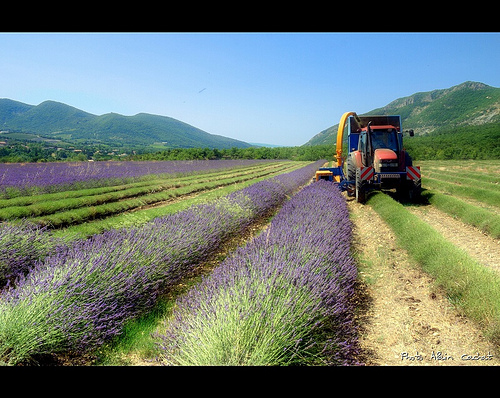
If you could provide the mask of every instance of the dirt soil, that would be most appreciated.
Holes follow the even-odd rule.
[[[397,245],[395,235],[383,220],[367,205],[361,205],[351,198],[347,198],[352,220],[354,224],[354,246],[360,267],[360,274],[358,290],[359,311],[357,315],[357,319],[360,329],[359,339],[361,350],[359,361],[369,365],[397,365],[401,366],[414,365],[429,366],[452,365],[500,365],[500,354],[493,344],[489,343],[475,324],[457,311],[438,288],[434,286],[432,278],[422,271],[406,252]],[[431,208],[414,210],[432,225],[439,225],[441,231],[447,230],[445,237],[453,235],[457,226],[450,217]],[[476,230],[467,232],[468,246],[482,247],[484,235]],[[491,248],[492,252],[487,262],[494,264],[500,258],[494,241]]]

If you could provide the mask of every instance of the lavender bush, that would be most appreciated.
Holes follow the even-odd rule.
[[[316,162],[298,170],[259,182],[219,200],[192,207],[184,211],[159,218],[138,228],[108,231],[85,241],[79,241],[38,263],[28,275],[19,279],[16,287],[8,290],[0,297],[0,361],[12,364],[35,360],[40,354],[53,354],[70,351],[82,353],[97,347],[110,338],[120,333],[125,322],[148,310],[155,302],[158,292],[167,288],[192,271],[200,260],[217,249],[230,235],[239,233],[253,218],[258,217],[283,202],[296,188],[309,180],[320,163]]]
[[[166,332],[155,335],[160,348],[160,357],[165,364],[184,365],[272,365],[295,364],[352,364],[356,346],[355,328],[352,323],[353,309],[351,303],[356,275],[356,267],[350,254],[351,226],[345,201],[338,190],[330,182],[320,181],[306,187],[284,205],[267,230],[225,260],[216,270],[194,289],[178,300],[173,317],[166,325]]]
[[[51,236],[46,229],[27,222],[21,222],[17,224],[0,223],[0,292],[5,286],[10,284],[19,277],[28,273],[30,268],[34,266],[36,262],[46,257],[49,253],[54,251],[59,247],[63,245],[60,240]]]

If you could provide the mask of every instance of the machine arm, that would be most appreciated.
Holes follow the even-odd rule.
[[[338,128],[336,146],[336,150],[337,166],[340,167],[342,166],[342,148],[343,134],[346,122],[349,116],[353,116],[357,117],[357,114],[354,112],[346,112],[342,115]]]

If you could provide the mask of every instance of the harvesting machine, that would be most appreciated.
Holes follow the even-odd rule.
[[[359,116],[354,112],[347,112],[342,115],[338,128],[336,144],[336,167],[323,167],[316,171],[315,180],[326,179],[334,182],[342,191],[346,191],[350,197],[355,195],[357,202],[365,203],[367,191],[378,189],[390,189],[395,188],[400,198],[414,200],[420,196],[421,188],[420,166],[413,166],[411,158],[403,147],[403,132],[401,126],[401,117],[397,115],[369,115]],[[343,157],[343,144],[347,150],[347,157]],[[344,131],[347,127],[347,137],[344,137]],[[409,135],[413,136],[413,130],[409,130]]]

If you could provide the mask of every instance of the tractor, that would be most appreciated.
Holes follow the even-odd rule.
[[[355,196],[357,202],[364,203],[370,190],[395,189],[400,199],[414,201],[419,199],[421,191],[421,180],[420,167],[413,166],[411,158],[403,147],[403,132],[401,126],[401,117],[397,115],[369,115],[359,116],[354,112],[347,112],[342,115],[338,128],[336,144],[336,167],[323,167],[316,171],[315,180],[326,179],[334,182],[343,191],[347,191],[348,196]],[[347,156],[343,157],[343,144],[347,147]],[[347,127],[347,140],[344,142],[344,131]],[[413,130],[408,130],[409,136],[414,136]]]

